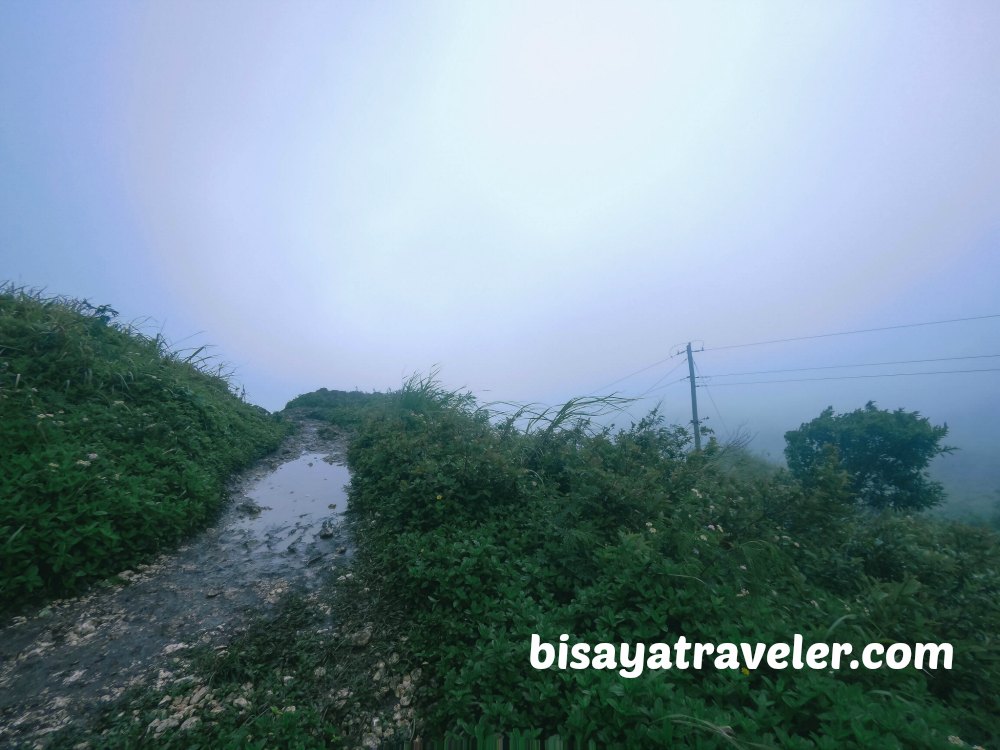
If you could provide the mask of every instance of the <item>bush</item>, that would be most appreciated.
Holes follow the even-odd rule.
[[[791,472],[807,486],[813,486],[824,472],[837,468],[845,473],[851,490],[858,501],[875,509],[920,510],[939,504],[944,497],[943,486],[929,479],[926,470],[933,457],[954,450],[940,445],[948,430],[947,426],[934,426],[917,412],[879,410],[871,401],[866,406],[851,413],[835,415],[829,406],[818,417],[785,435],[786,443],[785,455]]]

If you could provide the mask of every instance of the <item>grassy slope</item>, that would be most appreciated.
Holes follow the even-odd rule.
[[[69,300],[49,299],[4,286],[0,290],[0,441],[4,451],[0,471],[0,610],[41,598],[74,593],[87,583],[126,568],[175,543],[206,522],[219,507],[226,477],[277,445],[287,428],[261,409],[242,402],[230,392],[227,382],[168,351],[161,338],[150,338],[114,322],[115,311]]]

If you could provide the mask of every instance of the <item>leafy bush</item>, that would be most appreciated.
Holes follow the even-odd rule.
[[[954,449],[940,445],[948,430],[947,426],[934,426],[917,412],[879,410],[871,401],[865,407],[846,414],[835,415],[829,406],[818,417],[785,435],[787,445],[785,453],[790,471],[803,483],[810,485],[824,472],[837,468],[845,473],[852,492],[859,501],[875,509],[919,510],[939,504],[944,498],[942,486],[928,477],[926,470],[933,457]]]
[[[199,350],[186,357],[168,350],[161,336],[151,338],[115,320],[117,313],[109,307],[41,295],[6,286],[0,288],[0,438],[4,459],[0,465],[0,609],[37,599],[74,593],[87,583],[120,571],[175,543],[207,521],[219,507],[228,475],[276,447],[287,429],[285,424],[234,396],[222,375],[205,371]]]

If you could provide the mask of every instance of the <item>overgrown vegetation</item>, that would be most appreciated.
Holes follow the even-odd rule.
[[[787,472],[761,471],[712,441],[702,453],[692,452],[687,430],[664,425],[655,413],[625,430],[594,429],[585,416],[600,405],[580,399],[559,410],[498,415],[478,407],[470,395],[443,390],[432,378],[414,379],[399,392],[368,397],[321,395],[292,402],[355,400],[365,412],[337,416],[359,426],[348,452],[353,475],[349,513],[358,551],[351,567],[314,600],[291,600],[281,615],[234,642],[223,656],[207,656],[199,668],[213,695],[245,695],[246,710],[229,709],[187,732],[162,736],[166,746],[261,747],[390,746],[414,737],[475,739],[495,733],[543,739],[557,734],[596,747],[950,748],[997,742],[1000,610],[997,535],[985,529],[860,508],[843,470],[819,471],[807,490]],[[787,642],[797,632],[808,642],[850,642],[858,654],[866,643],[949,642],[955,647],[953,670],[684,670],[647,671],[632,680],[610,670],[533,670],[528,661],[532,633],[553,644],[564,633],[574,642],[673,642],[680,634],[699,642]],[[129,747],[150,739],[148,724],[167,715],[158,695],[146,695],[102,723],[101,747]]]
[[[996,740],[1000,707],[994,688],[1000,675],[997,537],[989,531],[897,515],[859,514],[850,484],[842,472],[818,473],[807,490],[787,474],[747,479],[716,461],[717,449],[692,454],[686,430],[666,427],[655,414],[625,431],[593,430],[586,421],[563,420],[559,427],[524,432],[425,380],[410,383],[396,413],[368,422],[351,447],[351,511],[360,534],[358,569],[362,582],[380,587],[387,610],[375,619],[404,614],[405,662],[426,669],[423,698],[416,707],[423,736],[537,728],[540,734],[586,737],[608,746],[946,747],[949,735],[971,741]],[[866,671],[667,671],[627,679],[612,671],[535,671],[527,664],[530,634],[555,643],[564,632],[571,642],[671,642],[681,635],[703,642],[787,641],[797,632],[808,642],[851,641],[857,654],[868,642],[951,642],[955,651],[954,669],[922,672],[915,669]]]
[[[57,298],[5,285],[0,287],[0,439],[4,451],[0,468],[0,611],[40,598],[73,594],[86,584],[136,564],[157,550],[169,547],[206,522],[219,507],[228,475],[276,447],[287,430],[286,424],[233,395],[221,371],[211,372],[201,349],[188,353],[170,351],[161,335],[150,337],[117,320],[111,307]]]

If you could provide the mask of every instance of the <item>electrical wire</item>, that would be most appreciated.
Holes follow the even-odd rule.
[[[994,314],[933,321],[854,330],[795,337],[706,348],[703,351],[716,351],[728,349],[740,348],[805,340],[857,334],[917,327],[996,318],[1000,318],[1000,313]]]
[[[599,392],[641,373],[653,368],[659,365],[669,361],[680,354],[682,352],[677,352],[664,359],[660,360],[609,383],[594,390],[595,393]]]
[[[906,324],[828,333],[761,341],[707,348],[703,346],[699,351],[715,351],[789,342],[865,333],[971,321],[989,319],[1000,318],[1000,313]],[[641,368],[594,390],[595,394],[669,361],[685,352],[679,349],[668,357]],[[811,369],[826,369],[824,368],[801,368],[802,370]],[[730,375],[720,375],[708,377],[726,377]],[[747,374],[766,374],[763,372]],[[851,367],[846,365],[837,367]],[[645,392],[652,392],[652,388]],[[940,361],[946,361],[943,357]]]
[[[706,384],[705,391],[707,393],[725,432],[729,434],[729,429],[725,422],[710,390]],[[700,369],[697,364],[697,362],[694,362],[694,367],[700,378]]]
[[[686,359],[679,362],[658,380],[651,385],[646,391],[639,395],[639,399],[643,397],[654,390],[661,383],[684,364],[686,363]]]
[[[655,391],[661,391],[666,389],[679,382],[687,381],[689,378],[687,375],[665,384],[656,388],[652,388],[648,390],[638,398],[643,398],[648,394]]]
[[[800,382],[845,380],[850,379],[862,379],[886,377],[915,376],[991,372],[1000,372],[1000,368],[986,368],[982,369],[958,370],[900,373],[872,374],[845,376],[808,378],[771,380],[763,381],[748,381],[721,383],[712,383],[713,387],[743,385]],[[705,387],[705,384],[701,384],[697,387]]]
[[[950,361],[1000,357],[1000,354],[989,354],[985,355],[976,355],[909,360],[851,364],[822,366],[798,368],[779,369],[730,373],[697,377],[709,380],[715,378],[793,372],[862,367],[868,367],[892,365]]]

